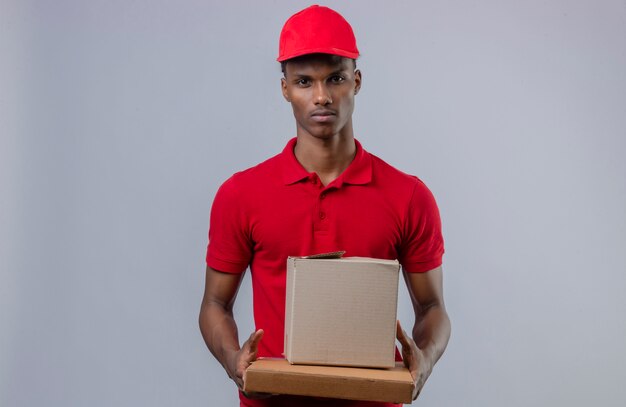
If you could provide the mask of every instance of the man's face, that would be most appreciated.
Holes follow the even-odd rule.
[[[328,139],[345,131],[351,130],[351,119],[354,108],[354,97],[361,87],[361,72],[355,69],[354,60],[323,54],[314,54],[290,60],[286,65],[285,77],[281,79],[282,91],[286,100],[291,103],[297,125],[298,136],[306,134],[317,138]]]

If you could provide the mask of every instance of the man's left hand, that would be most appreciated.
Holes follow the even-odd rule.
[[[401,352],[404,364],[410,372],[413,378],[415,386],[413,393],[413,400],[416,399],[432,370],[432,364],[427,360],[426,356],[422,350],[418,348],[415,342],[402,328],[399,321],[397,321],[397,329],[396,336],[402,347]]]

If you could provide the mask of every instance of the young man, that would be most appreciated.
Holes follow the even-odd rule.
[[[416,397],[445,348],[450,334],[450,324],[443,302],[441,265],[443,246],[438,209],[431,193],[420,180],[399,171],[364,150],[353,134],[352,119],[355,95],[360,91],[362,75],[354,63],[359,54],[352,28],[338,13],[325,7],[312,6],[290,17],[281,33],[278,61],[282,64],[284,76],[281,80],[283,96],[292,106],[296,124],[296,138],[289,141],[283,152],[254,167],[235,174],[220,187],[212,207],[207,255],[206,284],[200,315],[200,327],[208,347],[240,389],[243,385],[243,372],[259,356],[280,357],[283,351],[286,257],[345,250],[348,255],[400,260],[415,312],[415,323],[410,337],[398,325],[397,336],[402,348],[402,356],[416,383]],[[240,346],[232,309],[243,274],[249,265],[252,275],[256,331]],[[287,396],[247,395],[240,393],[241,406],[386,406],[391,404]]]

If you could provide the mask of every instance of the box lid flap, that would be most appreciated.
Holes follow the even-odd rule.
[[[316,254],[306,256],[302,256],[301,258],[308,259],[338,259],[342,257],[346,252],[347,251],[334,251],[336,252],[332,252]]]

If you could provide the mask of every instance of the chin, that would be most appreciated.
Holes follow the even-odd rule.
[[[327,127],[325,127],[321,129],[313,129],[309,133],[314,137],[320,139],[328,139],[332,138],[340,133],[340,130],[335,128]]]
[[[317,133],[311,133],[314,137],[319,138],[330,138],[337,134],[336,132],[319,132]]]
[[[325,141],[333,139],[334,137],[338,136],[338,133],[330,134],[330,133],[328,134],[312,134],[312,138],[313,137],[316,139]]]
[[[323,140],[328,140],[333,138],[338,135],[341,131],[340,126],[332,125],[312,125],[310,126],[303,126],[300,128],[307,133],[312,137],[316,139]]]

